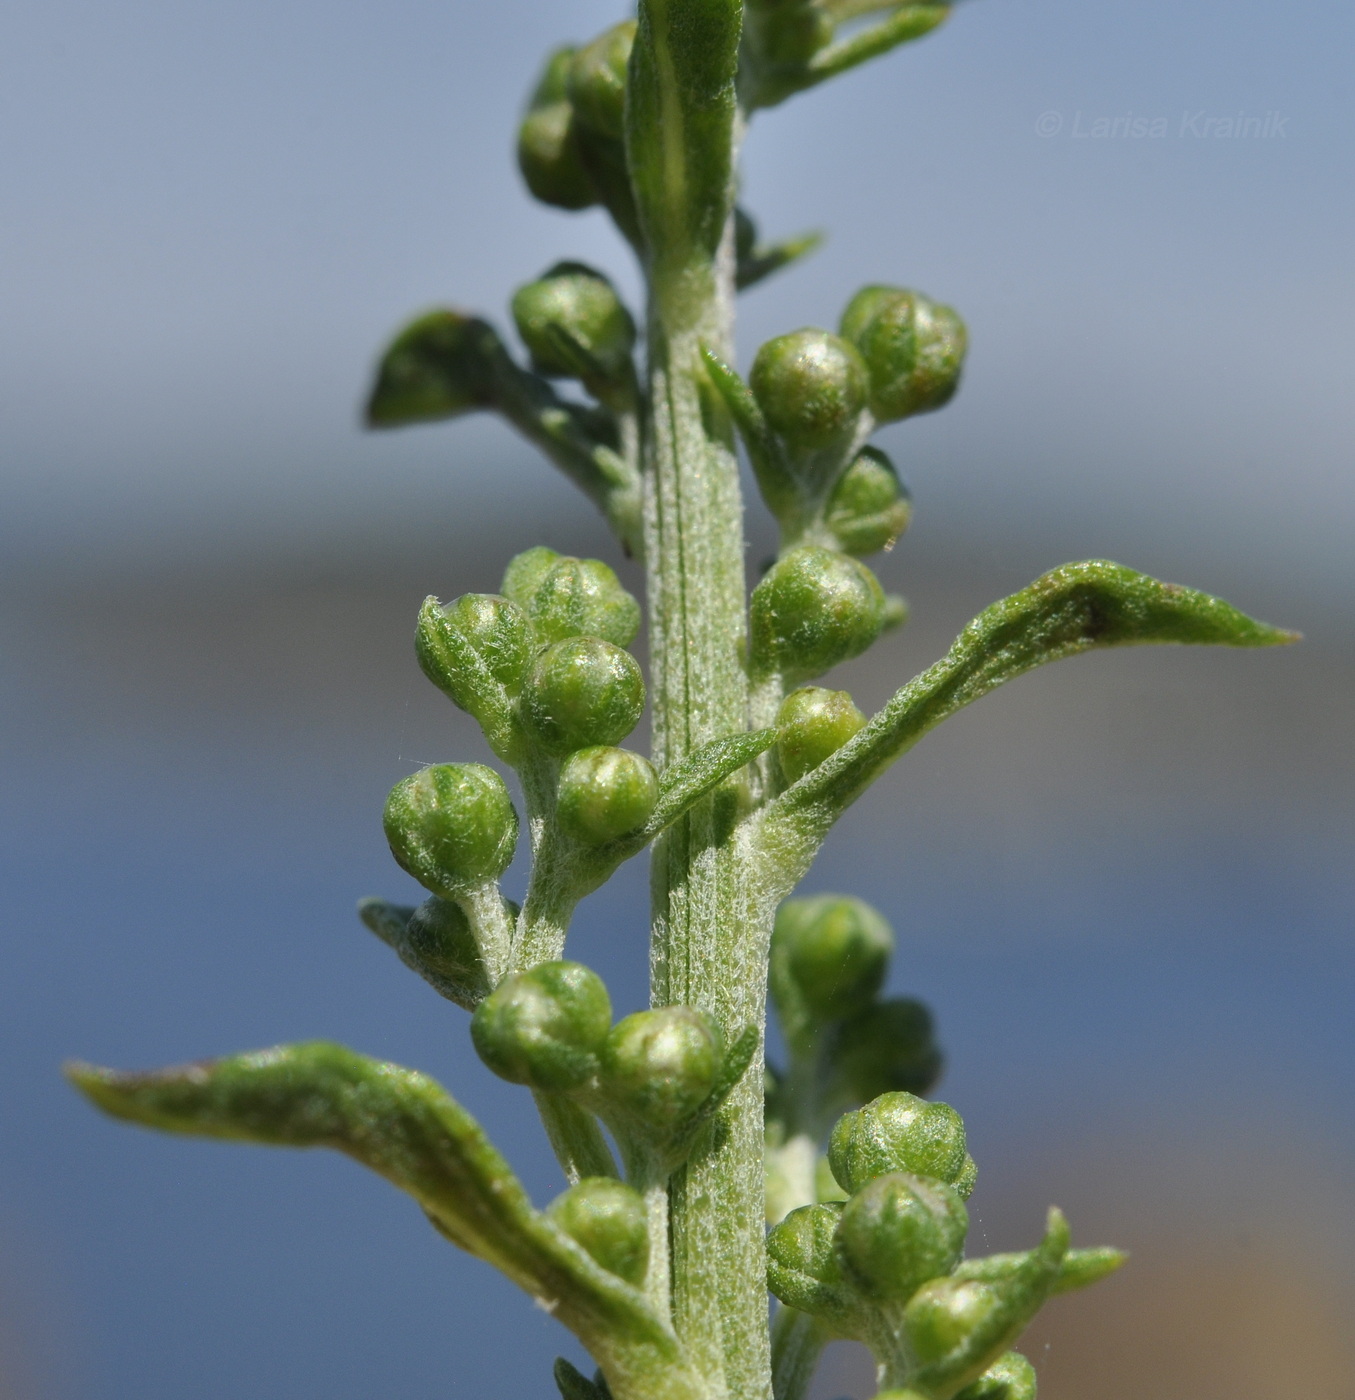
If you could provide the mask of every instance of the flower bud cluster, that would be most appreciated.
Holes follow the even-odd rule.
[[[645,1186],[661,1182],[686,1158],[698,1129],[708,1120],[746,1069],[757,1040],[748,1033],[727,1049],[716,1025],[706,1014],[688,1007],[673,1006],[634,1013],[613,1024],[610,1000],[600,977],[579,963],[557,960],[508,977],[478,1006],[470,1028],[476,1049],[491,1071],[512,1082],[568,1095],[605,1122],[618,1143],[632,1181]]]
[[[946,1104],[928,1104],[908,1093],[890,1093],[845,1116],[833,1130],[829,1156],[831,1170],[846,1198],[807,1205],[789,1213],[769,1234],[767,1245],[770,1290],[784,1303],[816,1317],[829,1335],[866,1341],[897,1390],[884,1393],[979,1400],[1021,1400],[1034,1394],[1029,1363],[1008,1350],[1049,1294],[1059,1289],[1069,1255],[1067,1222],[1052,1210],[1043,1244],[1026,1255],[963,1262],[968,1216],[964,1202],[976,1178],[960,1117]]]
[[[713,354],[707,353],[707,369],[733,416],[749,454],[764,499],[781,525],[784,547],[813,542],[856,557],[891,548],[911,520],[911,500],[887,455],[865,442],[875,427],[943,406],[957,389],[967,342],[964,325],[954,311],[907,289],[871,285],[857,294],[844,310],[838,335],[811,327],[774,338],[759,349],[746,384]],[[783,17],[795,6],[772,7]]]
[[[585,46],[561,48],[552,54],[533,94],[518,133],[518,166],[531,193],[543,202],[569,210],[581,210],[601,203],[609,209],[622,232],[634,242],[639,238],[626,169],[624,147],[624,116],[627,66],[636,28],[634,20],[618,23]]]
[[[769,1115],[782,1139],[805,1134],[815,1141],[838,1113],[892,1091],[925,1094],[940,1073],[941,1055],[935,1042],[930,1012],[916,999],[879,997],[893,949],[893,933],[881,915],[861,900],[845,896],[821,895],[785,901],[779,910],[772,935],[769,980],[771,997],[790,1057],[790,1065],[778,1082],[769,1104]]]
[[[516,557],[507,567],[501,595],[468,595],[444,606],[429,598],[421,611],[416,639],[417,656],[426,675],[458,705],[478,719],[494,751],[507,762],[520,765],[534,750],[566,762],[561,795],[577,836],[588,842],[603,842],[643,824],[657,797],[657,784],[645,759],[613,747],[631,733],[644,709],[645,689],[639,665],[625,649],[639,629],[639,605],[604,562],[571,558],[540,546]]]

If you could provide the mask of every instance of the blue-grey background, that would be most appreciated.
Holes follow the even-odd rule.
[[[485,1121],[541,1201],[559,1186],[521,1094],[495,1084],[469,1053],[462,1016],[405,973],[351,916],[356,896],[409,889],[383,849],[377,816],[388,785],[422,761],[483,756],[476,734],[419,678],[408,641],[419,598],[492,587],[507,556],[537,541],[620,561],[585,505],[495,422],[364,435],[356,411],[376,349],[405,316],[442,301],[502,314],[511,289],[560,255],[592,259],[635,290],[629,259],[599,215],[569,216],[532,206],[511,167],[512,128],[543,51],[618,17],[602,0],[176,3],[9,0],[0,22],[0,849],[5,947],[0,990],[0,1394],[31,1400],[548,1395],[548,1362],[569,1340],[488,1270],[450,1252],[405,1201],[346,1161],[158,1139],[96,1119],[56,1079],[63,1056],[146,1065],[296,1038],[328,1035],[438,1073]],[[871,703],[936,655],[978,607],[1062,559],[1100,554],[1215,591],[1308,635],[1302,648],[1260,655],[1135,652],[1085,659],[1024,680],[935,734],[846,821],[808,882],[875,899],[900,934],[893,984],[932,1001],[951,1057],[943,1093],[966,1114],[981,1167],[975,1246],[1012,1247],[1033,1237],[1049,1199],[1070,1209],[1079,1238],[1130,1244],[1134,1266],[1099,1292],[1058,1303],[1030,1340],[1049,1400],[1130,1395],[1166,1400],[1349,1400],[1355,1392],[1352,800],[1352,321],[1352,13],[1334,3],[984,0],[927,41],[757,119],[747,147],[746,199],[771,236],[825,227],[826,249],[743,302],[743,360],[768,334],[833,319],[861,281],[905,281],[961,308],[974,342],[965,389],[948,411],[883,435],[918,498],[917,525],[880,572],[913,599],[914,623],[839,678]],[[643,1004],[645,895],[638,867],[585,906],[570,950],[607,973],[621,1010]],[[859,1356],[834,1355],[820,1394],[870,1393]],[[1207,135],[1238,116],[1263,121],[1264,137]],[[748,514],[752,558],[768,540],[757,506]]]

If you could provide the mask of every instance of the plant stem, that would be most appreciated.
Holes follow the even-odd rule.
[[[700,344],[726,347],[732,330],[732,259],[727,251],[715,263],[654,274],[648,326],[650,379],[646,433],[645,522],[649,593],[654,758],[661,770],[707,742],[747,728],[747,685],[741,662],[744,621],[742,509],[731,431],[722,411],[703,395]],[[751,1400],[771,1394],[763,1240],[762,1093],[758,1076],[749,1074],[730,1097],[716,1132],[708,1132],[670,1186],[673,1322],[715,1395]],[[654,1005],[688,1004],[713,1014],[728,1040],[764,1018],[764,967],[746,945],[746,863],[741,849],[723,838],[720,794],[702,801],[656,844],[652,866],[653,921],[651,994]]]

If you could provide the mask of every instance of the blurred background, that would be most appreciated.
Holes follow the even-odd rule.
[[[320,1035],[436,1073],[478,1114],[542,1203],[561,1186],[524,1095],[494,1082],[470,1052],[462,1015],[406,972],[354,919],[356,897],[413,893],[383,848],[378,815],[388,786],[423,762],[485,756],[477,733],[418,675],[410,640],[419,599],[493,588],[509,555],[536,542],[623,563],[585,502],[497,423],[477,420],[377,436],[358,429],[358,408],[378,347],[412,313],[446,302],[504,317],[511,291],[561,255],[587,259],[636,290],[630,259],[598,213],[572,217],[531,205],[511,163],[514,123],[544,51],[619,17],[603,0],[181,2],[13,0],[0,13],[0,859],[6,952],[0,986],[0,1397],[10,1400],[550,1395],[549,1361],[573,1343],[494,1273],[448,1250],[408,1202],[343,1159],[159,1139],[97,1118],[57,1078],[66,1055],[137,1067]],[[962,6],[938,35],[757,119],[747,146],[745,199],[770,237],[826,228],[826,249],[742,302],[742,363],[768,335],[835,318],[861,282],[902,281],[961,309],[973,341],[967,383],[950,409],[882,434],[917,498],[916,526],[879,571],[912,600],[914,621],[834,679],[871,705],[935,657],[976,610],[1064,559],[1102,555],[1202,588],[1307,635],[1302,647],[1271,653],[1124,652],[1053,666],[986,700],[928,739],[844,821],[806,884],[876,901],[899,934],[892,987],[929,999],[950,1055],[942,1095],[964,1112],[983,1177],[972,1204],[976,1252],[1033,1243],[1050,1200],[1070,1212],[1077,1241],[1130,1247],[1132,1265],[1096,1291],[1052,1304],[1026,1341],[1047,1400],[1351,1400],[1355,1395],[1355,929],[1355,661],[1351,366],[1355,16],[1336,3],[989,0]],[[644,1004],[646,895],[638,865],[583,906],[570,952],[605,972],[620,1011]],[[871,1394],[863,1352],[832,1350],[816,1396]],[[768,551],[766,519],[749,508],[750,559]]]

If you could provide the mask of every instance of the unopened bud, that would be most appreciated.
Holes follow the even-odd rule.
[[[749,377],[749,385],[767,421],[793,451],[816,452],[850,441],[867,401],[869,386],[867,370],[857,349],[847,341],[820,329],[804,329],[767,341],[757,353]]]
[[[844,1208],[837,1202],[800,1207],[789,1213],[767,1236],[768,1280],[770,1290],[784,1304],[814,1315],[834,1318],[850,1309],[853,1298],[843,1279],[834,1246],[834,1238]]]
[[[531,734],[546,750],[559,755],[598,745],[614,745],[626,737],[637,724],[644,707],[644,682],[636,660],[615,645],[595,637],[574,637],[555,643],[538,657],[523,693],[522,719]]]
[[[441,419],[494,405],[497,395],[497,368],[504,351],[496,332],[486,322],[451,310],[438,310],[418,318],[398,335],[382,357],[366,410],[366,420],[373,427],[393,427],[408,423]]]
[[[778,911],[771,940],[772,982],[778,1002],[792,998],[810,1021],[820,1024],[849,1016],[868,1006],[882,985],[894,942],[889,925],[875,910],[856,898],[825,895],[785,901]]]
[[[515,555],[506,567],[501,586],[501,594],[529,613],[532,600],[538,587],[545,576],[562,557],[558,552],[546,546],[535,546]]]
[[[701,1107],[714,1087],[721,1064],[722,1048],[720,1033],[707,1015],[688,1007],[673,1006],[631,1014],[612,1028],[602,1052],[604,1091],[627,1117],[637,1121],[659,1136],[679,1130]]]
[[[831,1064],[839,1101],[860,1105],[892,1090],[904,1090],[923,1095],[940,1075],[941,1055],[935,1041],[931,1014],[925,1005],[913,999],[901,998],[877,1002],[842,1023],[835,1034],[831,1052]]]
[[[605,31],[575,54],[568,73],[568,91],[579,120],[598,134],[620,141],[624,136],[624,114],[627,67],[637,27],[635,20],[624,20]]]
[[[527,971],[509,976],[481,1003],[472,1020],[471,1033],[475,1048],[486,1065],[503,1079],[538,1089],[564,1091],[580,1088],[596,1073],[599,1054],[611,1025],[611,1006],[605,986],[597,975],[579,963],[560,961],[540,964]]]
[[[827,1155],[835,1178],[848,1192],[856,1192],[877,1177],[900,1171],[939,1180],[958,1189],[956,1193],[966,1197],[970,1191],[960,1189],[961,1182],[968,1187],[972,1161],[966,1150],[965,1129],[960,1115],[947,1104],[929,1102],[902,1091],[882,1095],[861,1109],[844,1115],[833,1129]]]
[[[430,891],[451,899],[468,887],[498,878],[512,859],[518,832],[518,820],[505,784],[496,772],[480,764],[450,764],[427,767],[396,784],[388,797],[383,818],[386,837],[396,861]]]
[[[960,1259],[968,1226],[967,1210],[957,1194],[944,1183],[903,1173],[893,1173],[873,1180],[845,1205],[836,1236],[836,1249],[845,1273],[867,1295],[885,1302],[905,1302],[928,1280],[949,1274]]]
[[[924,1366],[942,1362],[963,1348],[972,1335],[986,1329],[1003,1305],[995,1286],[977,1282],[936,1277],[918,1289],[907,1305],[904,1315],[906,1336],[919,1362]]]
[[[598,202],[598,196],[578,148],[574,111],[568,97],[568,74],[577,50],[569,46],[555,51],[549,59],[518,133],[518,165],[532,194],[546,204],[573,210],[583,209]]]
[[[607,277],[583,264],[563,261],[517,291],[512,302],[513,317],[536,370],[545,375],[587,378],[586,365],[612,382],[622,379],[629,371],[636,333],[634,322]]]
[[[750,615],[751,653],[756,667],[795,679],[809,679],[863,653],[878,636],[884,621],[884,594],[871,570],[853,558],[818,546],[800,546],[779,560],[753,591]]]
[[[871,411],[879,422],[891,422],[944,406],[957,388],[968,343],[964,324],[952,308],[931,301],[918,293],[899,288],[872,286],[859,291],[842,314],[841,334],[857,346],[868,368]]]
[[[802,687],[790,693],[783,702],[777,718],[777,754],[785,780],[790,784],[815,768],[856,734],[866,724],[866,717],[854,704],[849,693],[816,687]]]
[[[1027,1358],[1015,1351],[1008,1351],[989,1367],[978,1380],[967,1386],[958,1393],[956,1400],[1037,1400],[1037,1379],[1035,1370]]]
[[[600,845],[638,829],[648,820],[658,800],[658,783],[653,768],[643,756],[621,748],[598,746],[572,753],[562,765],[557,788],[557,816],[562,827],[575,838],[589,845]]]
[[[868,446],[862,448],[834,487],[828,501],[825,522],[845,553],[862,556],[889,549],[906,529],[911,517],[911,500],[888,457],[879,449]]]
[[[468,642],[492,676],[512,694],[520,689],[534,645],[532,627],[523,611],[503,597],[491,594],[467,594],[440,608],[442,619]],[[454,659],[440,646],[436,635],[429,635],[422,617],[416,643],[419,659],[426,674],[462,708],[474,711],[474,702],[457,671]]]
[[[548,643],[575,636],[596,636],[621,648],[633,641],[641,623],[639,603],[622,585],[613,570],[603,561],[562,556],[540,547],[518,556],[510,564],[505,579],[505,591],[511,585],[517,600],[530,617],[540,641]]]
[[[582,1179],[554,1200],[546,1210],[551,1219],[603,1268],[636,1286],[643,1282],[649,1259],[649,1242],[646,1210],[643,1197],[632,1188],[613,1178],[592,1177]]]

